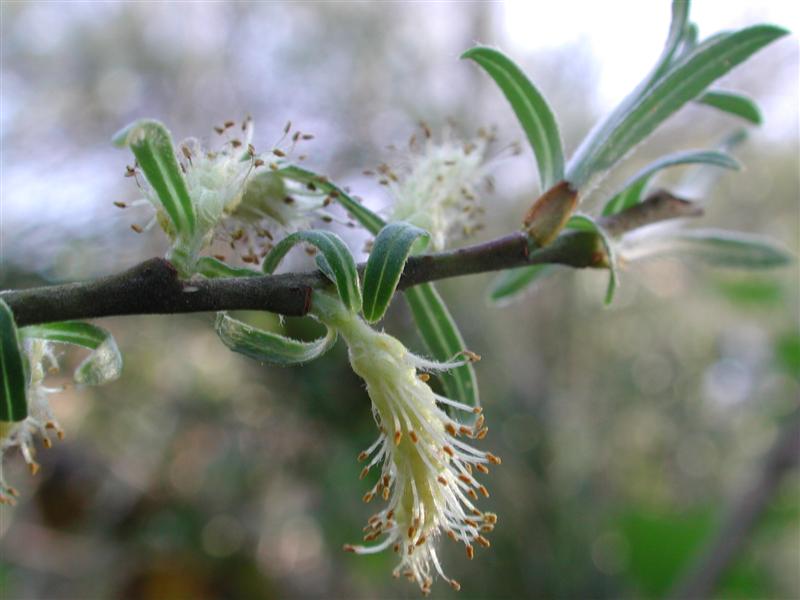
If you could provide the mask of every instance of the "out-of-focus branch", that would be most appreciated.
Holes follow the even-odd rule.
[[[19,326],[66,320],[137,314],[165,314],[244,309],[263,310],[291,316],[301,316],[309,313],[312,289],[332,285],[320,272],[296,273],[240,278],[181,280],[173,266],[167,260],[155,258],[141,263],[124,272],[91,281],[1,292],[0,296],[11,308]],[[553,263],[579,268],[607,266],[604,248],[597,234],[583,231],[567,231],[546,247],[533,249],[526,233],[518,232],[483,243],[451,251],[412,257],[408,260],[398,286],[400,290],[422,283],[459,276],[500,270],[527,265]],[[617,235],[656,221],[697,215],[701,212],[692,204],[669,195],[656,194],[645,201],[614,216],[603,218],[600,222],[609,233]]]
[[[765,458],[753,480],[740,497],[733,503],[715,535],[670,594],[670,600],[698,600],[710,597],[721,577],[745,545],[749,535],[775,495],[786,475],[800,465],[800,412],[796,412],[786,424],[778,439]]]

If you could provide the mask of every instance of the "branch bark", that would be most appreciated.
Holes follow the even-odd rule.
[[[173,266],[165,259],[155,258],[139,264],[124,272],[91,281],[1,292],[0,296],[13,311],[18,327],[56,321],[136,314],[165,314],[247,309],[268,311],[290,316],[303,316],[311,309],[311,290],[332,285],[320,272],[294,273],[243,278],[181,280]],[[554,263],[579,268],[607,266],[605,252],[598,236],[590,232],[568,231],[548,246],[531,250],[528,236],[521,231],[487,242],[447,252],[411,257],[407,262],[398,286],[400,290],[422,283],[448,278],[536,264]],[[653,222],[701,214],[700,210],[690,203],[669,195],[655,194],[642,203],[611,217],[602,218],[599,223],[614,236]]]

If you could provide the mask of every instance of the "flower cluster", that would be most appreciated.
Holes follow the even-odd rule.
[[[308,227],[314,218],[330,222],[334,218],[323,209],[331,201],[322,194],[287,181],[279,172],[298,143],[314,136],[296,131],[289,137],[291,124],[286,125],[283,136],[268,153],[258,154],[253,144],[253,120],[248,117],[240,124],[229,120],[214,130],[223,139],[222,144],[214,150],[208,148],[197,138],[190,138],[179,143],[176,154],[196,217],[196,230],[190,240],[181,239],[163,207],[157,193],[146,181],[137,179],[147,198],[143,201],[155,207],[156,215],[145,227],[133,226],[135,231],[142,231],[157,222],[173,242],[169,257],[180,265],[188,265],[190,271],[200,253],[216,241],[228,244],[245,263],[257,264],[270,249],[275,238]],[[129,166],[129,174],[138,176],[138,170]],[[285,139],[288,146],[283,149],[279,147]]]
[[[378,167],[381,182],[388,186],[393,199],[390,221],[406,221],[431,232],[431,249],[442,250],[450,243],[466,238],[482,228],[481,217],[484,211],[480,201],[480,188],[489,181],[488,174],[490,163],[488,159],[489,147],[494,139],[491,133],[481,129],[473,140],[461,141],[448,134],[440,141],[434,140],[427,126],[423,126],[424,138],[421,142],[415,135],[410,141],[408,157],[397,173],[385,164]]]
[[[368,555],[391,547],[400,557],[400,563],[394,571],[395,576],[404,576],[418,584],[427,595],[436,573],[458,591],[460,583],[444,574],[437,553],[437,542],[442,532],[454,541],[464,544],[468,558],[474,558],[476,544],[488,548],[491,542],[483,535],[493,530],[497,519],[495,514],[482,511],[475,506],[480,496],[489,497],[488,489],[476,479],[477,473],[489,473],[489,465],[502,462],[495,455],[473,448],[464,438],[483,439],[488,432],[480,408],[471,407],[434,393],[427,383],[429,370],[451,368],[464,363],[435,363],[410,353],[397,339],[369,327],[355,314],[341,314],[332,319],[323,315],[323,320],[338,330],[347,341],[352,369],[365,381],[372,404],[373,414],[380,432],[375,442],[358,456],[359,461],[366,462],[360,477],[366,478],[372,468],[381,465],[377,481],[362,498],[367,503],[378,497],[387,502],[386,506],[369,518],[364,537],[364,542],[380,541],[373,545],[345,545],[344,550]],[[468,426],[449,416],[443,406],[477,417],[473,425]]]
[[[17,494],[16,489],[8,485],[3,478],[3,455],[12,448],[18,447],[32,474],[37,474],[39,466],[35,459],[34,435],[39,434],[45,447],[50,448],[53,444],[48,432],[53,430],[59,439],[63,439],[63,431],[54,417],[48,401],[48,396],[61,389],[45,387],[44,382],[46,372],[58,371],[58,365],[50,342],[37,339],[25,340],[25,352],[30,370],[27,394],[29,416],[19,423],[0,423],[0,504],[12,504]]]

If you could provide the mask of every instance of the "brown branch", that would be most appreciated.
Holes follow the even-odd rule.
[[[118,315],[183,313],[242,309],[263,310],[291,316],[303,316],[310,310],[311,290],[331,285],[319,272],[297,273],[240,278],[200,279],[182,282],[173,266],[167,260],[155,258],[144,262],[124,272],[91,281],[1,292],[0,296],[10,307],[19,326],[74,319],[85,319]],[[606,266],[606,257],[598,236],[590,232],[571,231],[561,235],[549,246],[531,249],[528,235],[518,232],[487,242],[451,251],[408,258],[398,289],[436,280],[535,264],[555,263],[580,268]],[[616,215],[602,219],[601,224],[614,236],[656,221],[700,214],[692,204],[676,198],[659,195]]]
[[[765,458],[751,484],[730,508],[717,532],[670,594],[671,600],[697,600],[710,597],[721,577],[745,545],[748,537],[779,488],[786,475],[799,466],[800,458],[800,413],[795,413],[787,422],[780,436]]]

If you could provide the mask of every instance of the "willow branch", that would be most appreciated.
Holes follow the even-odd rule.
[[[312,289],[330,286],[330,282],[319,272],[293,273],[255,277],[181,280],[173,266],[166,259],[154,258],[139,264],[124,272],[90,281],[7,291],[0,293],[13,312],[19,326],[66,320],[137,314],[165,314],[247,309],[268,311],[290,316],[301,316],[309,313]],[[451,251],[409,258],[398,285],[400,290],[426,282],[535,264],[559,264],[577,268],[604,268],[607,264],[603,246],[596,233],[574,231],[563,234],[545,248],[531,248],[528,236],[521,231],[483,243]],[[599,222],[614,236],[656,221],[698,215],[701,211],[690,203],[672,196],[656,194],[640,204]]]

